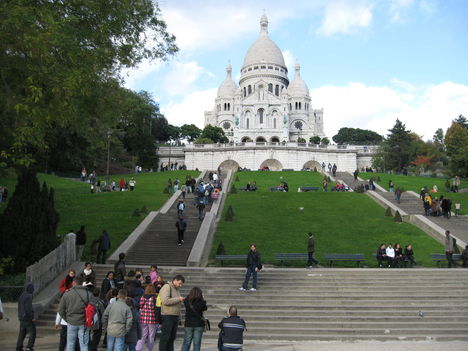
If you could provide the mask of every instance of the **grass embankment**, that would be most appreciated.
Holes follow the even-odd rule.
[[[45,181],[49,187],[55,188],[55,207],[60,216],[57,233],[62,235],[68,233],[71,228],[76,232],[82,224],[86,226],[87,242],[82,260],[93,259],[90,254],[90,247],[93,240],[99,238],[103,229],[107,230],[110,235],[112,244],[111,251],[114,251],[142,220],[146,214],[137,217],[133,216],[134,210],[146,206],[149,211],[157,210],[166,202],[171,194],[164,194],[163,190],[166,186],[169,177],[173,180],[177,177],[181,180],[185,180],[186,175],[198,176],[200,172],[192,171],[170,171],[172,172],[117,175],[110,177],[118,183],[122,176],[127,181],[133,176],[136,181],[135,191],[100,193],[91,194],[89,184],[77,181],[39,173],[38,177],[41,184]],[[16,177],[0,178],[0,184],[8,186],[9,196],[14,192]],[[2,212],[6,205],[2,203],[0,210]]]
[[[468,193],[461,193],[445,192],[445,183],[446,179],[428,177],[396,175],[384,173],[360,173],[359,176],[364,179],[370,179],[372,176],[375,180],[380,176],[380,181],[376,181],[379,185],[388,190],[389,190],[388,183],[390,179],[394,183],[395,189],[399,186],[405,190],[411,190],[419,194],[423,186],[430,190],[435,185],[437,185],[438,191],[437,193],[431,193],[433,197],[439,197],[442,195],[451,199],[452,201],[452,211],[455,211],[455,202],[460,201],[461,205],[461,214],[468,215]],[[459,189],[468,188],[468,181],[462,179]],[[449,179],[452,185],[453,179]]]
[[[413,244],[416,261],[425,266],[435,266],[428,254],[444,251],[442,245],[418,228],[408,223],[395,223],[392,217],[384,217],[385,210],[364,194],[353,193],[319,192],[297,193],[297,186],[321,186],[323,175],[311,172],[240,172],[233,175],[239,177],[239,181],[234,182],[237,188],[255,180],[260,188],[258,192],[241,192],[229,195],[223,210],[223,220],[219,223],[210,257],[214,257],[219,243],[223,242],[227,254],[247,254],[250,243],[256,243],[264,261],[271,264],[279,264],[274,259],[274,253],[306,252],[308,231],[314,233],[316,240],[316,257],[324,264],[324,254],[329,253],[363,253],[367,259],[365,264],[370,267],[378,266],[373,257],[380,243],[399,243],[403,246]],[[269,187],[279,184],[281,175],[287,182],[292,190],[288,193],[269,192]],[[224,222],[224,215],[229,206],[233,208],[234,222]],[[289,263],[291,265],[304,266],[304,261]],[[337,263],[336,266],[355,266],[355,264]]]

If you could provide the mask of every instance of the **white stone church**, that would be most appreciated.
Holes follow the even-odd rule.
[[[228,64],[226,78],[219,87],[213,111],[205,112],[205,124],[222,127],[229,140],[227,144],[190,144],[183,147],[162,147],[157,150],[160,166],[175,164],[179,166],[185,165],[188,169],[215,170],[220,166],[227,169],[245,168],[255,170],[267,167],[271,170],[293,169],[297,170],[321,168],[322,163],[336,164],[339,171],[353,172],[356,168],[370,167],[374,148],[369,146],[327,145],[317,145],[309,142],[310,137],[317,136],[324,138],[323,109],[313,109],[308,87],[300,75],[300,66],[296,62],[294,77],[290,83],[288,76],[288,71],[281,50],[268,36],[268,18],[264,14],[260,20],[260,35],[247,52],[245,56],[238,85],[232,80],[232,67]]]
[[[232,80],[232,66],[228,64],[226,78],[219,87],[213,111],[205,112],[205,125],[210,125],[222,127],[231,142],[278,142],[297,141],[299,137],[304,139],[308,142],[310,137],[315,136],[324,137],[323,124],[323,109],[317,110],[312,108],[311,99],[307,85],[300,76],[300,64],[296,63],[294,77],[290,83],[288,76],[288,72],[281,49],[268,37],[268,17],[264,14],[260,21],[260,35],[246,53],[241,71],[239,86]]]

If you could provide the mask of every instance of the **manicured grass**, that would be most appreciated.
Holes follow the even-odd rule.
[[[93,240],[99,238],[103,229],[107,230],[110,235],[112,244],[111,251],[115,250],[122,242],[144,218],[145,213],[138,217],[131,216],[136,208],[141,209],[145,204],[149,212],[157,210],[166,202],[171,194],[163,194],[163,190],[166,186],[169,177],[173,180],[177,177],[181,180],[185,180],[186,175],[198,176],[199,172],[193,171],[170,171],[172,172],[119,175],[111,177],[117,184],[122,176],[127,181],[133,176],[136,181],[135,191],[90,194],[89,184],[73,180],[42,174],[38,175],[40,182],[46,181],[49,186],[55,188],[55,205],[60,217],[57,233],[62,235],[68,233],[70,229],[77,231],[81,225],[86,225],[87,243],[85,248],[83,260],[92,258],[90,254],[90,247]],[[14,191],[16,181],[15,177],[0,178],[0,184],[8,186],[10,197]],[[6,205],[2,203],[0,210],[2,212]]]
[[[396,175],[384,173],[360,173],[359,176],[364,179],[367,179],[380,177],[380,182],[377,182],[379,185],[388,190],[388,183],[391,179],[395,187],[399,186],[406,190],[411,190],[419,194],[422,187],[426,186],[427,189],[432,189],[436,184],[439,192],[431,194],[435,197],[439,197],[442,195],[451,199],[452,201],[452,211],[455,211],[455,202],[460,200],[461,206],[461,213],[467,215],[468,213],[468,193],[460,193],[446,192],[444,183],[447,180],[439,178],[434,178],[415,176]],[[464,188],[468,188],[468,180],[461,180],[460,189]],[[449,179],[451,184],[453,179]]]
[[[421,230],[408,223],[395,223],[392,217],[384,217],[385,210],[364,194],[353,193],[317,192],[298,193],[294,191],[287,193],[272,193],[261,189],[271,185],[276,185],[280,176],[284,177],[293,188],[302,185],[320,186],[322,175],[308,172],[242,172],[236,174],[240,181],[235,182],[236,186],[243,186],[246,180],[256,180],[260,187],[260,192],[240,192],[236,194],[229,194],[223,211],[223,219],[227,208],[231,205],[234,212],[234,222],[220,221],[215,237],[211,255],[213,259],[218,245],[222,240],[227,254],[247,254],[250,243],[256,243],[264,261],[271,264],[279,264],[274,259],[274,253],[307,252],[307,234],[310,230],[316,237],[316,256],[324,265],[324,254],[329,253],[363,253],[367,259],[365,265],[372,267],[378,266],[373,257],[380,243],[399,243],[403,246],[413,244],[416,259],[420,264],[433,267],[429,254],[443,252],[443,246]],[[337,263],[336,266],[355,266],[355,264]],[[293,262],[292,265],[304,266],[305,262]],[[311,181],[304,185],[304,179]],[[305,208],[301,212],[300,207]]]

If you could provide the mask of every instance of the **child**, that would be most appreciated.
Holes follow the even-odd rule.
[[[151,279],[151,283],[154,284],[157,282],[158,278],[158,267],[155,265],[151,265],[151,269],[150,274],[149,273]]]
[[[460,215],[461,209],[461,205],[460,201],[457,201],[455,204],[455,216],[456,216]]]

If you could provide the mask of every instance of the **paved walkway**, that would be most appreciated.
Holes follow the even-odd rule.
[[[425,341],[423,342],[386,342],[344,343],[338,342],[308,342],[310,343],[298,342],[274,343],[267,341],[252,344],[247,342],[244,347],[244,351],[348,351],[449,351],[468,351],[468,343],[464,342],[454,342],[446,343]],[[34,350],[39,351],[53,351],[57,350],[59,337],[56,335],[49,335],[37,338]],[[3,351],[14,351],[15,349],[17,335],[5,335],[0,332],[0,349]],[[202,351],[217,351],[217,345],[212,342],[204,342],[202,345]],[[175,350],[180,350],[182,340],[176,340],[175,346]],[[156,344],[153,350],[156,350],[158,345]],[[101,347],[100,350],[106,350]]]

